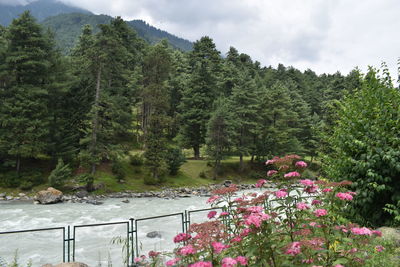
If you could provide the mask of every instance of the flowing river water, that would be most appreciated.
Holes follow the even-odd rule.
[[[83,203],[64,203],[49,205],[35,205],[30,202],[13,201],[9,202],[0,202],[0,232],[19,230],[92,224],[111,222],[126,221],[132,218],[136,219],[182,212],[186,210],[194,210],[210,207],[206,203],[207,197],[194,196],[189,198],[170,199],[150,198],[136,198],[130,199],[129,203],[123,203],[121,199],[106,199],[102,205],[94,205]],[[41,232],[8,234],[0,235],[0,260],[11,263],[16,253],[18,254],[18,261],[24,267],[30,259],[34,267],[49,263],[55,264],[63,261],[63,237],[62,230]],[[127,231],[126,225],[111,225],[94,227],[76,228],[75,243],[76,241],[75,260],[86,263],[90,266],[107,266],[110,261],[114,267],[123,266],[122,245],[111,243],[117,237],[126,237]],[[162,251],[169,251],[174,248],[173,237],[178,233],[182,232],[182,223],[181,216],[173,216],[159,219],[138,222],[139,253],[145,253],[151,250]],[[191,222],[200,222],[206,220],[207,211],[192,214]],[[153,231],[158,231],[162,237],[149,238],[145,235]]]

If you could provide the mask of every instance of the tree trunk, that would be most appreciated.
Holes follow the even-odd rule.
[[[255,156],[256,155],[252,154],[251,159],[251,163],[254,163],[254,160]]]
[[[194,159],[198,160],[199,158],[200,160],[200,147],[199,145],[195,145],[194,147],[193,145],[194,153]]]
[[[20,170],[20,167],[21,159],[20,155],[18,155],[16,161],[16,172],[19,177]]]
[[[240,163],[239,168],[240,172],[243,172],[244,171],[244,167],[243,156],[241,153],[239,157],[240,157]]]
[[[213,176],[213,180],[216,180],[217,178],[218,171],[219,169],[220,161],[217,159],[216,158],[215,163]]]
[[[98,123],[98,113],[100,96],[101,86],[101,65],[98,69],[97,74],[96,89],[95,100],[94,107],[95,105],[95,110],[93,120],[92,136],[91,149],[91,153],[93,158],[95,158],[95,151],[97,143]],[[96,162],[93,162],[91,168],[91,174],[94,175],[96,171]]]

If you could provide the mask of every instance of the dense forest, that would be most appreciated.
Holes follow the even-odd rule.
[[[60,159],[75,166],[84,166],[92,175],[102,161],[115,161],[128,151],[129,143],[134,143],[145,151],[144,156],[154,178],[158,180],[167,164],[168,150],[191,148],[195,159],[206,157],[214,160],[216,173],[221,159],[229,155],[239,155],[241,170],[244,156],[251,156],[252,163],[270,156],[291,153],[314,156],[323,143],[319,140],[320,133],[328,131],[334,119],[331,111],[335,101],[358,86],[361,80],[356,70],[345,76],[339,73],[318,75],[310,70],[302,72],[294,68],[280,65],[276,68],[264,67],[233,47],[224,56],[217,50],[211,38],[203,37],[194,43],[193,51],[187,52],[173,50],[166,40],[151,46],[142,39],[120,18],[113,19],[109,24],[101,24],[96,34],[88,24],[83,28],[77,44],[66,57],[56,49],[53,34],[41,27],[29,13],[25,12],[8,27],[1,29],[1,108],[0,152],[2,165],[6,168],[14,168],[17,176],[30,168],[32,159],[51,159],[54,166]]]

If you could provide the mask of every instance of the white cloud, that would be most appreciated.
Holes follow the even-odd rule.
[[[311,68],[318,73],[339,71],[346,73],[356,66],[365,70],[368,65],[380,66],[381,61],[387,61],[394,75],[397,59],[400,55],[400,39],[397,32],[400,27],[400,17],[397,13],[400,9],[400,0],[366,0],[362,1],[350,0],[212,0],[68,0],[61,0],[87,9],[95,13],[101,13],[115,16],[119,15],[127,19],[144,19],[152,25],[184,38],[194,41],[205,35],[211,36],[222,53],[226,52],[230,46],[234,46],[241,52],[249,54],[254,60],[258,60],[264,65],[276,65],[281,63],[303,69]]]

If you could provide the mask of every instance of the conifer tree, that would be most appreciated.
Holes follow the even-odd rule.
[[[234,116],[230,110],[229,101],[225,98],[219,98],[214,104],[215,108],[208,123],[207,140],[207,153],[212,160],[214,160],[214,171],[213,175],[214,179],[216,179],[220,169],[221,160],[228,155],[231,150],[234,143],[234,128],[235,123]]]
[[[35,157],[39,154],[44,152],[46,148],[46,138],[49,133],[48,95],[48,87],[50,82],[47,77],[51,71],[51,63],[48,57],[48,53],[51,49],[51,45],[40,27],[28,11],[23,13],[20,17],[14,20],[9,27],[7,33],[8,45],[5,60],[5,70],[8,76],[8,80],[1,91],[0,120],[0,150],[5,151],[10,159],[15,160],[15,166],[18,174],[21,167],[21,159]]]
[[[200,147],[204,144],[207,130],[207,123],[210,117],[210,111],[215,95],[221,94],[218,88],[218,81],[221,70],[221,61],[219,53],[210,37],[202,37],[199,41],[195,42],[193,50],[189,56],[189,61],[191,69],[191,75],[189,81],[188,87],[184,90],[180,107],[180,118],[181,124],[180,135],[180,139],[183,146],[193,148],[195,160],[200,158]]]

